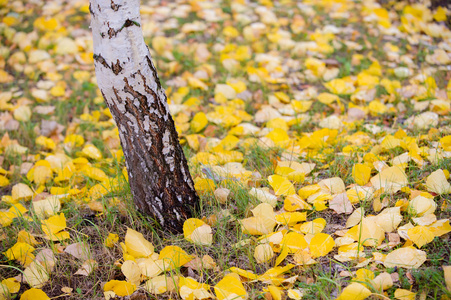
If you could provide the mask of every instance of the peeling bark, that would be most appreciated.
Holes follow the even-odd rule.
[[[166,93],[162,87],[148,49],[142,35],[139,7],[139,0],[90,0],[91,24],[93,35],[95,68],[98,85],[118,127],[125,158],[131,190],[136,204],[139,210],[156,218],[163,227],[181,233],[184,220],[191,217],[191,211],[199,202],[183,151],[178,141],[178,137],[173,120],[168,109]]]

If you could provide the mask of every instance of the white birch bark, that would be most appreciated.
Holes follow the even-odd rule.
[[[155,217],[161,225],[178,231],[182,231],[183,221],[190,216],[192,208],[197,204],[198,200],[185,158],[167,105],[165,92],[162,87],[148,49],[142,35],[139,0],[90,0],[91,24],[93,36],[95,69],[98,85],[118,127],[127,167],[131,190],[136,204],[140,210]]]

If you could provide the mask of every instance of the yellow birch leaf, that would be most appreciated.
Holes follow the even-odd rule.
[[[312,206],[306,202],[296,194],[294,194],[286,197],[284,201],[284,208],[285,210],[290,212],[298,210],[304,210],[304,209],[308,210],[312,210]]]
[[[20,288],[20,283],[17,279],[13,278],[10,278],[2,280],[0,286],[3,285],[11,295],[12,294],[19,292]],[[2,292],[3,292],[1,286],[0,288],[0,296]]]
[[[263,203],[267,203],[274,207],[277,205],[277,196],[274,195],[267,191],[268,189],[253,188],[249,191],[249,195],[253,196],[254,197],[258,200]]]
[[[384,192],[389,194],[393,194],[400,190],[408,185],[407,175],[405,173],[403,169],[398,166],[394,166],[392,167],[388,167],[384,169],[378,174],[371,178],[371,182],[375,189],[384,188]]]
[[[206,113],[200,112],[196,113],[196,114],[191,121],[190,126],[192,131],[196,133],[200,132],[203,129],[207,126],[208,122],[208,120],[205,114]]]
[[[193,218],[190,218],[184,222],[183,229],[185,239],[196,244],[201,245],[212,245],[212,236],[211,227],[207,224],[201,220]]]
[[[398,227],[402,220],[402,217],[400,211],[400,207],[390,207],[392,208],[387,208],[382,211],[381,213],[374,217],[377,224],[384,229],[384,231],[388,233],[393,231]]]
[[[346,79],[341,78],[337,78],[330,81],[324,84],[325,87],[331,92],[335,94],[346,94],[344,95],[352,94],[355,90],[354,83]]]
[[[10,207],[8,211],[14,214],[16,218],[17,217],[24,217],[24,214],[28,211],[23,205],[19,203],[15,203]]]
[[[215,293],[219,300],[228,299],[247,299],[248,297],[247,293],[238,275],[234,273],[230,273],[226,275],[225,274],[224,278],[215,285],[214,288]]]
[[[57,241],[62,241],[70,238],[70,236],[69,232],[65,231],[60,231],[60,232],[44,237],[48,240]]]
[[[415,227],[408,229],[407,232],[409,239],[413,242],[420,248],[424,245],[430,242],[434,239],[435,236],[427,227],[423,226],[415,226]]]
[[[274,256],[274,252],[272,248],[269,244],[265,243],[266,244],[261,244],[256,247],[254,253],[254,257],[258,264],[259,263],[264,263],[270,260]]]
[[[281,241],[282,248],[286,247],[287,248],[289,253],[295,253],[299,250],[301,249],[305,249],[309,246],[304,237],[302,234],[295,232],[290,232],[284,236],[282,242]]]
[[[371,285],[374,289],[380,292],[382,292],[392,287],[393,285],[393,281],[389,273],[385,272],[382,272],[372,280]]]
[[[197,152],[198,151],[200,146],[199,139],[199,135],[197,134],[192,134],[190,135],[186,135],[185,138],[187,140],[188,144],[193,150]]]
[[[344,237],[350,237],[356,241],[362,243],[366,246],[378,246],[382,244],[382,242],[385,238],[385,231],[376,223],[374,219],[364,218],[359,225],[357,225],[348,230]]]
[[[46,293],[39,289],[35,288],[31,288],[23,293],[20,298],[20,300],[50,300]]]
[[[197,178],[193,181],[195,181],[195,187],[196,191],[200,193],[209,192],[214,192],[215,188],[215,184],[213,180],[208,178]]]
[[[395,300],[396,299],[401,300],[415,300],[416,298],[416,293],[414,293],[408,290],[402,289],[396,289],[394,293]]]
[[[268,177],[268,180],[275,193],[277,196],[284,195],[286,196],[291,195],[296,193],[293,184],[286,178],[279,175],[272,175]]]
[[[308,265],[316,263],[315,260],[313,260],[309,250],[307,249],[300,249],[294,254],[293,258],[296,264],[299,265]]]
[[[23,242],[18,242],[10,248],[5,252],[4,253],[6,257],[10,260],[17,260],[23,265],[27,266],[33,261],[35,257],[32,253],[35,249],[35,248],[28,244]]]
[[[310,196],[318,192],[321,188],[318,184],[313,184],[315,185],[309,185],[305,186],[300,189],[299,188],[298,194],[302,199],[306,199]]]
[[[146,258],[151,256],[154,252],[154,247],[151,242],[147,241],[142,234],[130,228],[127,228],[127,232],[125,238],[125,245],[128,253],[136,258],[142,257]]]
[[[23,274],[26,282],[32,287],[35,288],[39,288],[45,285],[49,279],[49,273],[46,269],[45,267],[35,260],[35,261],[31,262],[29,266],[25,269]]]
[[[87,167],[82,170],[82,174],[92,179],[100,181],[104,181],[104,180],[108,179],[107,174],[106,176],[105,172],[98,168],[92,167]]]
[[[307,234],[312,234],[314,235],[322,231],[325,227],[327,223],[325,219],[321,218],[318,218],[310,222],[303,223],[300,227],[299,229],[302,233]]]
[[[440,219],[442,220],[437,220],[437,221],[428,226],[426,226],[436,237],[441,236],[449,232],[451,232],[451,227],[449,221],[449,219]]]
[[[166,246],[166,247],[162,249],[159,255],[159,259],[164,261],[165,265],[165,270],[178,268],[185,264],[193,259],[193,257],[189,255],[181,248],[177,246]]]
[[[421,195],[418,195],[413,199],[409,202],[408,209],[409,213],[413,215],[413,216],[417,216],[419,217],[434,213],[435,210],[437,206],[436,202],[432,199],[425,197]]]
[[[2,227],[6,227],[10,225],[15,217],[15,216],[12,212],[8,211],[0,211],[0,224]]]
[[[210,286],[207,284],[203,284],[198,282],[190,277],[181,277],[179,280],[179,293],[181,298],[187,300],[206,299],[210,299],[214,297],[210,293]]]
[[[175,291],[176,285],[178,285],[179,281],[178,276],[169,276],[162,275],[149,279],[145,284],[145,288],[149,293],[157,295],[164,293],[168,291],[171,292]]]
[[[295,265],[291,264],[287,264],[286,266],[282,267],[275,267],[268,270],[263,274],[260,277],[259,275],[259,280],[265,282],[274,279],[280,275],[292,269]]]
[[[361,268],[363,269],[358,269],[356,272],[356,277],[353,279],[356,281],[360,281],[369,282],[374,279],[375,275],[373,274],[375,273],[370,270],[366,269]]]
[[[372,294],[370,290],[368,289],[363,285],[359,283],[353,282],[345,288],[337,299],[338,300],[351,300],[349,299],[356,300],[361,300],[365,299],[371,295]]]
[[[276,266],[277,267],[288,255],[290,251],[289,247],[286,245],[282,245],[282,248],[279,255],[276,260],[274,266]]]
[[[451,185],[447,180],[444,172],[442,169],[438,169],[432,173],[427,177],[426,184],[428,191],[441,195],[443,194],[447,194],[451,193]]]
[[[49,196],[39,201],[34,201],[32,202],[35,213],[39,219],[44,219],[52,216],[59,212],[61,208],[61,203],[58,196]]]
[[[333,103],[334,102],[339,102],[339,97],[336,95],[328,93],[322,93],[317,96],[318,101],[324,104],[329,105]]]
[[[64,142],[65,146],[70,147],[68,148],[79,147],[83,145],[85,141],[83,137],[83,136],[75,134],[70,134],[65,137]]]
[[[232,267],[228,269],[230,271],[237,274],[242,277],[255,281],[258,280],[258,275],[250,271],[247,271],[239,268],[233,267]]]
[[[32,113],[32,112],[29,106],[19,106],[18,108],[14,110],[13,114],[15,119],[18,121],[24,122],[28,122],[30,120]]]
[[[2,175],[0,175],[0,187],[4,187],[9,185],[10,183],[9,179],[6,177]]]
[[[27,243],[28,244],[32,246],[38,245],[42,243],[37,241],[36,240],[33,235],[32,235],[24,230],[21,230],[17,235],[17,242]]]
[[[313,258],[324,256],[328,254],[332,250],[335,245],[335,243],[333,239],[330,235],[323,233],[317,233],[311,240],[309,244],[310,252]]]
[[[41,227],[45,234],[49,237],[51,237],[66,228],[66,219],[64,213],[59,213],[61,214],[57,215],[51,217],[46,220],[42,221],[42,223]]]
[[[35,140],[36,142],[36,144],[46,149],[53,150],[55,149],[56,145],[54,141],[50,138],[48,138],[44,136],[40,136]]]
[[[341,178],[337,177],[333,177],[333,178],[324,179],[319,182],[318,183],[318,184],[325,193],[328,193],[332,195],[346,192],[345,186],[343,181]]]
[[[281,300],[282,298],[282,293],[280,289],[280,288],[277,287],[273,285],[271,285],[267,287],[267,288],[269,292],[270,293],[273,300]]]
[[[363,164],[358,163],[353,166],[352,172],[352,176],[354,180],[357,184],[362,186],[366,184],[369,180],[371,175],[371,168],[364,164]]]
[[[91,144],[87,144],[82,150],[81,153],[85,156],[92,159],[97,160],[99,160],[103,158],[102,154],[98,148]]]
[[[264,137],[271,139],[277,146],[283,147],[286,145],[290,138],[287,132],[287,131],[284,130],[280,128],[275,128]],[[279,175],[275,175],[273,176],[277,176]]]
[[[152,258],[139,258],[137,262],[140,268],[142,275],[148,278],[152,278],[158,275],[164,271],[165,267],[170,265],[166,263],[163,260],[159,259],[155,260]],[[126,259],[125,256],[124,254],[124,259]]]
[[[191,76],[187,78],[188,83],[190,87],[194,88],[198,88],[204,90],[208,90],[208,86],[203,82],[199,79],[193,76]]]
[[[112,291],[117,295],[122,297],[131,295],[136,289],[136,285],[125,281],[113,280],[110,281],[106,283],[105,284],[103,289],[106,293],[108,291]]]
[[[197,227],[199,227],[207,223],[199,219],[195,218],[190,218],[185,221],[183,226],[183,230],[185,238],[189,237]]]
[[[288,298],[291,299],[296,300],[300,300],[302,299],[304,295],[303,291],[296,289],[288,289],[287,294]]]
[[[131,260],[127,260],[122,264],[121,269],[122,272],[125,276],[128,282],[133,283],[131,284],[139,285],[141,280],[141,270],[137,263],[135,261]]]
[[[256,207],[252,210],[254,217],[247,218],[239,221],[240,225],[242,226],[243,232],[253,235],[260,235],[267,234],[272,232],[276,223],[275,217],[273,209],[271,205],[266,203],[261,203]]]
[[[21,200],[26,201],[31,200],[31,199],[33,196],[33,192],[27,185],[22,183],[18,183],[12,187],[12,191],[11,193],[13,201],[19,201]]]
[[[426,252],[416,249],[412,247],[403,247],[405,248],[400,248],[393,251],[387,254],[383,263],[385,267],[389,268],[396,267],[402,267],[407,269],[418,268],[426,261]]]
[[[307,217],[307,213],[305,211],[304,213],[298,212],[285,212],[275,216],[275,219],[278,224],[289,226],[293,225],[302,221],[305,221]]]

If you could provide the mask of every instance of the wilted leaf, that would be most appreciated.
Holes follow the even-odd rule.
[[[412,247],[404,247],[406,248],[401,248],[393,251],[387,254],[383,263],[385,267],[389,268],[396,267],[402,267],[407,269],[418,268],[426,261],[426,252],[416,249]]]
[[[68,253],[80,260],[85,261],[91,258],[92,255],[88,244],[84,242],[80,242],[78,243],[74,243],[69,245],[65,248],[64,252]]]
[[[259,263],[264,263],[268,261],[274,256],[274,252],[272,248],[269,244],[259,244],[255,249],[254,253],[254,257],[258,264]]]
[[[125,244],[127,253],[131,255],[136,258],[143,257],[148,257],[154,253],[154,248],[152,244],[144,238],[142,234],[130,228],[127,228],[127,232],[125,238]]]
[[[256,235],[260,235],[267,234],[273,231],[274,227],[276,223],[275,217],[272,206],[266,203],[261,203],[256,207],[252,210],[254,217],[247,218],[239,221],[241,225],[244,232],[249,234]]]
[[[429,175],[426,180],[426,184],[428,191],[441,195],[442,194],[447,194],[451,193],[451,185],[447,180],[443,170],[439,169]]]
[[[24,271],[24,278],[28,284],[32,287],[39,288],[45,285],[49,279],[50,278],[49,273],[45,267],[38,262],[37,261],[33,261]]]
[[[145,283],[145,287],[148,292],[152,294],[158,295],[164,293],[168,291],[170,292],[174,291],[179,281],[177,276],[168,276],[163,275],[152,278]]]
[[[93,271],[97,269],[98,263],[94,260],[86,260],[81,266],[74,274],[75,275],[89,276]]]
[[[207,224],[201,220],[193,218],[185,220],[183,228],[185,239],[196,244],[203,245],[212,245],[212,236],[211,227]]]

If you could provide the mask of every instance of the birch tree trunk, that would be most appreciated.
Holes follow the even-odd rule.
[[[98,85],[118,127],[129,177],[129,181],[134,201],[139,210],[156,218],[163,227],[173,231],[181,232],[184,220],[190,217],[192,209],[197,205],[198,199],[182,148],[179,143],[174,123],[169,111],[165,92],[161,85],[157,72],[142,34],[140,12],[140,0],[90,0],[91,24],[93,36],[95,69]]]

